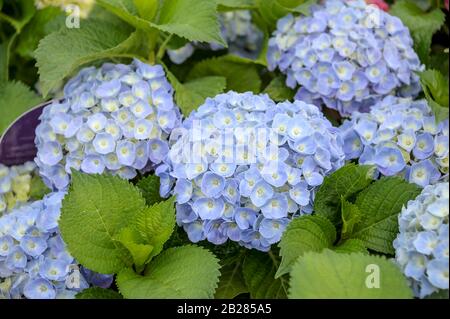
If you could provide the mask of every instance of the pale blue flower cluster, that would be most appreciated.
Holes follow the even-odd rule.
[[[252,21],[252,16],[250,11],[246,10],[238,10],[234,11],[223,12],[219,16],[222,36],[227,43],[229,52],[245,58],[256,59],[262,49],[264,37],[263,33]],[[171,61],[176,64],[182,64],[194,53],[196,48],[198,47],[202,48],[204,45],[194,42],[185,45],[177,49],[168,50],[167,53]],[[224,49],[224,47],[220,45],[212,43],[206,47],[214,51]]]
[[[10,298],[15,299],[19,298],[40,299],[73,298],[77,292],[89,287],[89,283],[80,272],[77,264],[73,257],[67,252],[66,247],[59,233],[58,224],[62,200],[65,194],[63,191],[47,195],[43,200],[34,202],[15,209],[0,218],[0,298]],[[101,275],[101,284],[105,287],[112,283],[112,277],[108,275]]]
[[[347,160],[358,159],[360,164],[376,165],[380,173],[386,176],[400,175],[405,177],[409,182],[418,184],[423,187],[435,183],[444,178],[448,178],[449,164],[449,119],[437,124],[429,106],[425,100],[414,101],[410,98],[400,98],[392,96],[388,96],[372,107],[370,114],[355,112],[350,120],[345,121],[340,129],[344,143],[344,148]]]
[[[329,174],[344,164],[343,144],[338,132],[324,116],[316,106],[299,101],[275,104],[267,95],[255,95],[250,92],[244,93],[229,92],[209,99],[184,122],[184,126],[173,131],[170,140],[171,146],[169,154],[164,163],[155,170],[161,181],[160,193],[164,197],[172,193],[176,196],[177,223],[184,228],[193,243],[206,239],[215,244],[222,244],[229,239],[249,248],[267,251],[271,245],[279,241],[286,226],[294,216],[312,213],[314,195],[318,186],[322,184],[325,175]]]
[[[162,65],[149,65],[135,59],[131,65],[105,63],[100,68],[90,67],[81,70],[78,75],[69,81],[64,88],[64,101],[55,102],[45,108],[40,118],[41,122],[36,131],[37,156],[35,160],[39,167],[41,175],[48,186],[61,190],[67,187],[71,170],[75,169],[90,174],[99,174],[106,172],[118,175],[126,179],[133,179],[139,171],[144,171],[159,163],[168,151],[167,139],[172,130],[181,123],[181,114],[173,99],[173,88],[167,80]]]
[[[424,188],[422,192],[415,200],[409,201],[406,207],[404,207],[399,217],[399,223],[400,233],[394,241],[393,245],[396,251],[396,261],[401,267],[403,272],[409,279],[414,292],[417,297],[423,298],[433,293],[446,290],[448,294],[449,284],[449,183],[441,183],[434,185],[430,185]]]
[[[395,94],[406,97],[415,96],[420,92],[419,76],[414,73],[423,69],[419,59],[413,48],[413,42],[408,29],[399,19],[373,6],[369,6],[362,0],[330,0],[319,6],[311,6],[311,16],[301,16],[296,18],[290,14],[278,21],[277,28],[269,42],[269,47],[267,56],[269,69],[274,71],[277,67],[287,76],[286,85],[292,88],[300,87],[296,95],[296,99],[337,110],[341,115],[346,116],[356,111],[367,112],[371,106],[386,95]]]

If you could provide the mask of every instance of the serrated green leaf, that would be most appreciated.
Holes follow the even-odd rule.
[[[367,248],[380,252],[388,254],[394,254],[392,243],[398,232],[398,215],[401,211],[402,207],[410,200],[415,198],[419,194],[421,190],[419,186],[407,182],[401,178],[397,177],[388,177],[377,181],[358,195],[355,203],[358,207],[361,214],[361,221],[353,227],[353,231],[349,237],[359,239],[363,241]]]
[[[267,253],[264,253],[253,250],[246,255],[243,266],[243,272],[244,278],[252,299],[284,299],[287,295],[288,284],[285,277],[281,277],[275,280],[275,273],[279,267],[280,261],[271,252]]]
[[[184,247],[172,248],[165,251],[161,254],[148,265],[145,276],[140,276],[130,269],[125,269],[119,273],[117,280],[117,284],[120,291],[125,298],[133,299],[156,298],[170,298],[179,299],[196,298],[200,299],[213,298],[220,273],[218,261],[212,253],[205,249],[194,246],[182,246]]]
[[[367,165],[357,165],[350,163],[341,168],[329,176],[325,177],[324,181],[317,193],[315,199],[314,210],[316,215],[321,215],[328,218],[335,225],[339,225],[341,221],[341,209],[340,211],[341,195],[344,199],[348,199],[367,187],[373,180],[373,175],[376,167]]]
[[[109,289],[104,289],[97,287],[92,287],[82,291],[76,295],[76,299],[123,299],[123,298],[119,293]]]
[[[113,238],[120,242],[124,247],[128,249],[133,258],[134,263],[138,269],[141,269],[149,260],[152,252],[154,248],[153,246],[147,244],[143,244],[139,243],[141,239],[139,235],[135,230],[130,227],[125,227]]]
[[[435,9],[429,12],[424,11],[414,3],[410,1],[400,0],[402,1],[396,1],[390,10],[390,14],[394,15],[400,18],[405,25],[410,29],[414,42],[415,49],[423,63],[427,64],[433,34],[441,28],[445,20],[445,16],[441,9]]]
[[[194,65],[187,77],[188,81],[208,76],[222,76],[226,78],[226,91],[232,90],[238,92],[244,92],[251,91],[255,93],[259,93],[261,89],[261,80],[258,73],[258,66],[253,62],[249,62],[248,60],[240,59],[230,55],[223,56],[204,60]]]
[[[275,278],[278,278],[283,275],[289,273],[293,264],[297,259],[301,255],[308,251],[321,251],[322,249],[331,247],[336,239],[336,230],[332,223],[325,217],[316,215],[305,215],[292,220],[285,231],[279,244],[280,250],[280,255],[282,259],[280,266],[275,274]]]
[[[175,224],[175,213],[174,202],[175,198],[171,197],[170,199],[145,208],[138,213],[135,220],[132,224],[132,226],[139,234],[142,240],[141,244],[149,245],[153,247],[149,259],[159,254],[162,250],[164,244],[170,237],[173,231]]]
[[[217,289],[216,288],[215,299],[232,299],[243,293],[248,293],[248,289],[244,279],[242,269],[242,265],[244,256],[242,253],[227,259],[221,263],[221,268],[220,270],[221,274]]]
[[[226,81],[225,77],[219,76],[207,76],[194,79],[183,84],[182,84],[171,74],[169,73],[169,78],[175,90],[175,99],[177,104],[185,116],[187,116],[194,110],[204,103],[206,98],[215,96],[223,92],[226,86]]]
[[[51,191],[44,183],[41,177],[36,174],[32,176],[30,184],[30,190],[29,194],[30,200],[34,200],[35,201],[40,200],[47,194],[51,192]]]
[[[420,78],[421,84],[427,100],[435,115],[437,122],[439,122],[449,117],[449,83],[448,78],[444,77],[439,71],[433,70],[427,70],[419,74]]]
[[[129,253],[121,244],[116,241],[115,237],[123,227],[127,226],[145,206],[145,201],[139,190],[127,181],[114,176],[106,175],[87,175],[74,171],[72,175],[72,183],[68,193],[63,201],[61,212],[60,225],[61,234],[72,256],[85,267],[100,273],[116,273],[125,267],[131,266],[132,259]]]
[[[272,100],[273,100],[277,102],[280,102],[293,99],[295,94],[295,91],[287,87],[285,83],[285,78],[282,76],[278,76],[274,78],[264,90],[263,93],[268,93]]]
[[[0,136],[3,134],[5,129],[11,124],[22,114],[42,102],[41,98],[27,87],[27,86],[20,82],[5,82],[0,84]]]
[[[397,266],[392,261],[380,256],[370,256],[362,253],[342,254],[334,252],[330,250],[325,250],[320,253],[311,252],[303,254],[294,265],[291,274],[289,298],[298,299],[407,299],[412,298],[412,292],[408,285],[407,281]],[[379,282],[379,286],[375,285]]]
[[[368,253],[366,248],[364,242],[358,239],[349,239],[347,240],[346,240],[340,244],[334,247],[333,248],[334,251],[340,253],[353,253],[355,252]]]
[[[342,222],[341,239],[347,239],[352,233],[355,226],[361,219],[361,213],[358,206],[344,199],[344,197],[341,197],[341,210]]]
[[[152,175],[150,175],[141,179],[140,179],[136,185],[141,191],[145,199],[148,206],[150,206],[163,200],[162,199],[159,193],[160,185],[160,180],[158,176]]]
[[[38,48],[35,52],[42,86],[43,96],[47,95],[50,90],[58,85],[63,79],[72,74],[81,66],[87,63],[98,60],[117,57],[126,58],[138,57],[144,47],[145,40],[142,33],[137,31],[132,33],[132,29],[122,23],[113,23],[105,21],[87,20],[83,22],[83,27],[79,29],[72,29],[62,28],[60,31],[52,33],[40,41]]]

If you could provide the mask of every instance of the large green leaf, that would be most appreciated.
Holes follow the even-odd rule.
[[[408,285],[407,281],[395,263],[380,256],[371,256],[362,253],[342,254],[329,250],[325,250],[320,253],[311,252],[303,254],[294,265],[291,274],[289,298],[300,299],[407,299],[412,298],[412,292]]]
[[[295,93],[296,92],[286,86],[285,82],[285,78],[282,76],[278,76],[274,78],[264,90],[263,93],[268,93],[272,100],[273,100],[277,102],[282,102],[288,100],[292,100],[294,97]]]
[[[123,297],[118,293],[112,290],[108,289],[104,289],[97,287],[92,287],[82,291],[76,295],[76,299],[123,299]]]
[[[125,267],[131,266],[132,258],[126,249],[115,238],[121,229],[125,227],[141,211],[145,208],[145,201],[139,190],[125,180],[108,175],[88,175],[73,171],[72,182],[68,193],[63,201],[60,223],[61,233],[70,253],[83,265],[92,270],[102,273],[116,273]]]
[[[134,299],[169,298],[179,299],[196,298],[200,299],[213,298],[220,273],[218,261],[212,253],[205,249],[194,246],[182,246],[184,247],[172,248],[165,251],[161,254],[148,265],[145,276],[140,276],[130,269],[125,269],[118,274],[117,280],[117,284],[120,291],[125,298]]]
[[[436,119],[439,122],[449,117],[449,82],[448,78],[444,77],[439,71],[435,70],[427,70],[419,74],[422,87],[428,102],[434,113],[435,113]]]
[[[325,178],[323,183],[316,194],[314,207],[315,211],[315,214],[324,216],[331,220],[336,225],[340,224],[341,220],[341,211],[340,207],[341,201],[341,197],[348,199],[367,187],[373,180],[375,169],[375,167],[366,165],[357,165],[350,163]]]
[[[285,274],[290,272],[292,266],[299,256],[308,251],[314,251],[318,252],[326,248],[331,247],[336,239],[336,230],[332,223],[325,217],[316,215],[312,216],[306,215],[297,218],[291,221],[285,231],[279,244],[280,250],[280,255],[282,259],[280,266],[277,271],[275,277],[277,278]]]
[[[243,276],[242,267],[243,262],[244,258],[244,254],[242,253],[227,259],[220,263],[222,266],[220,271],[221,273],[220,280],[217,287],[215,295],[215,299],[230,299],[234,298],[238,295],[249,292],[247,287]]]
[[[42,102],[38,95],[31,91],[27,86],[20,82],[5,82],[0,84],[0,137],[6,128],[23,113]]]
[[[161,199],[159,192],[160,186],[160,181],[158,176],[152,175],[148,176],[140,179],[136,185],[141,191],[146,201],[147,205],[151,206],[152,205],[161,201],[162,201],[162,197]]]

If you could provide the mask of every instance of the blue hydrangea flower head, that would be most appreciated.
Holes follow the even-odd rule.
[[[400,232],[393,243],[396,253],[396,260],[403,272],[409,280],[414,292],[417,297],[423,298],[433,293],[446,291],[448,295],[449,282],[449,182],[426,186],[421,194],[414,200],[408,202],[407,206],[403,208],[399,218],[399,228]]]
[[[79,170],[91,174],[112,173],[127,179],[133,179],[139,171],[143,172],[160,163],[164,152],[168,147],[168,137],[173,129],[181,124],[181,114],[173,99],[173,89],[166,77],[162,66],[146,64],[135,59],[131,65],[105,63],[100,68],[88,67],[83,69],[67,83],[64,89],[64,99],[58,102],[54,102],[45,108],[40,118],[41,122],[36,131],[36,143],[38,151],[35,161],[46,184],[53,189],[64,190],[69,185],[71,169]]]
[[[329,0],[320,5],[311,6],[310,15],[294,17],[291,13],[278,21],[276,30],[269,41],[267,57],[269,70],[278,69],[286,75],[286,85],[292,88],[298,88],[296,99],[337,110],[342,116],[347,116],[356,111],[367,112],[371,106],[388,94],[397,94],[404,97],[416,96],[420,90],[419,77],[415,72],[424,70],[413,48],[413,41],[407,27],[403,25],[399,18],[390,15],[374,6],[367,5],[364,0]]]
[[[74,259],[67,251],[59,232],[58,223],[62,201],[65,196],[64,192],[50,193],[42,200],[25,204],[12,210],[0,218],[0,298],[15,299],[21,298],[38,299],[73,298],[75,294],[93,284],[108,288],[114,278],[110,275],[94,275],[90,272],[81,272],[78,265]]]
[[[185,120],[183,126],[175,129],[170,137],[170,152],[156,172],[161,181],[161,196],[175,195],[177,203],[177,221],[186,231],[191,241],[196,242],[206,239],[215,244],[222,244],[229,239],[249,248],[267,251],[273,243],[277,243],[290,220],[294,217],[312,212],[314,195],[323,178],[344,164],[343,142],[338,132],[323,115],[316,106],[299,101],[275,104],[267,95],[255,95],[250,92],[244,93],[229,92],[209,99]]]
[[[219,14],[219,19],[221,27],[221,33],[228,45],[228,51],[239,56],[252,59],[256,59],[262,50],[264,37],[263,33],[252,21],[252,16],[250,10],[237,10],[235,11],[230,11]],[[205,45],[194,42],[193,43],[189,43],[177,49],[168,50],[167,52],[171,61],[176,64],[182,64],[190,57],[191,57],[197,48],[205,48]],[[207,45],[207,49],[213,50],[215,51],[224,49],[224,47],[218,44],[213,44]]]
[[[448,119],[440,123],[436,123],[435,118],[425,99],[415,101],[410,98],[403,98],[388,96],[373,106],[370,113],[353,112],[351,119],[344,122],[340,129],[344,144],[344,149],[347,160],[357,159],[360,164],[376,165],[381,174],[387,176],[399,175],[404,177],[410,182],[424,187],[430,184],[434,184],[443,179],[448,180],[449,164],[449,123]]]

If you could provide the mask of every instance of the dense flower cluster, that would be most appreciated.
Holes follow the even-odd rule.
[[[419,77],[414,72],[423,68],[417,55],[413,49],[413,42],[408,29],[404,26],[399,18],[392,16],[373,6],[367,6],[363,0],[330,0],[319,6],[311,6],[311,16],[301,16],[297,18],[290,14],[278,21],[277,28],[269,42],[268,63],[270,71],[278,68],[287,75],[286,84],[292,88],[300,87],[295,98],[320,106],[325,105],[330,108],[338,110],[341,115],[346,116],[356,111],[367,112],[369,107],[388,94],[395,94],[407,97],[416,95],[420,90]]]
[[[34,202],[15,209],[0,218],[0,298],[19,298],[40,299],[71,298],[82,289],[89,287],[89,283],[79,270],[78,266],[74,260],[67,251],[58,229],[58,222],[62,200],[65,194],[61,192],[47,195],[43,200]],[[112,277],[108,275],[98,275],[102,278],[96,282],[106,287],[112,283]]]
[[[75,6],[78,7],[79,11],[81,17],[86,18],[89,14],[91,10],[95,3],[95,0],[35,0],[35,4],[38,9],[43,9],[50,6],[54,7],[58,7],[66,11],[71,12]]]
[[[219,17],[221,25],[221,30],[222,36],[227,43],[229,52],[247,58],[256,59],[262,48],[264,36],[263,32],[252,22],[251,12],[247,10],[238,10],[221,13]],[[168,55],[173,63],[180,64],[186,61],[195,51],[196,47],[202,47],[203,45],[196,43],[187,43],[187,44],[177,49],[167,51]],[[217,50],[224,49],[223,46],[216,44],[210,44],[208,49]]]
[[[425,100],[414,101],[409,98],[400,98],[392,96],[388,96],[371,108],[371,113],[363,113],[355,112],[350,120],[346,121],[340,128],[344,142],[344,148],[347,160],[358,159],[360,164],[367,164],[376,165],[380,173],[387,176],[402,175],[411,183],[415,183],[423,187],[427,185],[436,183],[444,175],[448,176],[449,166],[449,120],[437,124],[428,105]]]
[[[173,100],[173,89],[166,77],[161,65],[150,66],[135,59],[131,65],[105,63],[101,68],[89,67],[80,71],[78,75],[67,83],[64,89],[64,101],[55,102],[45,108],[40,118],[41,122],[36,131],[37,156],[35,160],[39,167],[41,175],[48,186],[61,190],[68,186],[71,169],[79,170],[91,174],[109,172],[127,179],[135,178],[137,172],[159,163],[168,151],[167,139],[172,129],[178,126],[181,121],[181,115]]]
[[[175,183],[173,192],[177,201],[177,223],[183,226],[191,241],[196,242],[205,239],[216,244],[221,244],[230,239],[246,247],[264,251],[279,240],[286,226],[295,215],[312,213],[315,189],[322,184],[324,176],[344,165],[343,145],[338,132],[322,114],[317,107],[300,101],[275,104],[267,95],[239,94],[232,91],[208,100],[184,122],[184,127],[174,130],[170,138],[173,142],[166,162],[155,170],[161,181],[161,196],[167,196]]]
[[[36,165],[32,162],[28,162],[23,165],[8,167],[0,163],[0,216],[6,211],[11,209],[19,203],[24,203],[29,200],[29,196],[32,176],[36,169]]]
[[[435,185],[430,185],[424,188],[421,194],[414,200],[408,202],[407,207],[404,207],[399,217],[399,221],[400,233],[393,244],[396,251],[396,260],[401,267],[404,273],[410,280],[415,295],[422,298],[440,290],[449,290],[449,183],[440,183]]]

